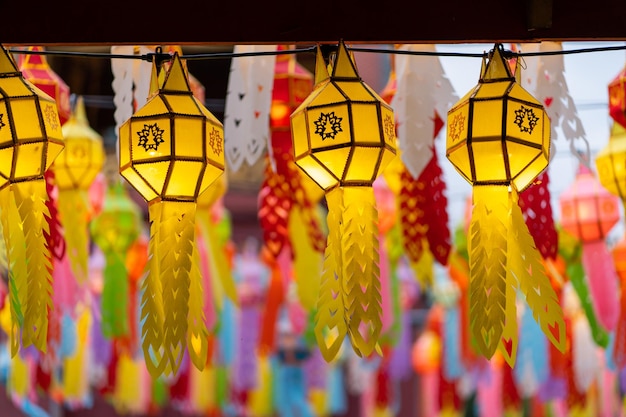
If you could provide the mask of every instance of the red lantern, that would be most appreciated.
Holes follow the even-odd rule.
[[[48,63],[45,55],[31,54],[23,54],[20,59],[19,66],[22,73],[23,77],[29,81],[56,101],[58,110],[59,119],[62,126],[69,118],[71,113],[70,98],[70,91],[68,86],[52,69]],[[45,48],[38,46],[28,47],[28,51],[43,51]]]
[[[616,122],[625,127],[626,127],[626,67],[625,67],[608,86],[609,100],[609,111],[610,115]]]
[[[619,315],[617,278],[614,265],[604,239],[620,218],[620,210],[619,199],[604,188],[589,169],[581,165],[575,181],[560,197],[561,215],[561,222],[563,229],[582,241],[583,249],[583,263],[587,277],[593,303],[599,320],[604,327],[610,331],[615,328]]]

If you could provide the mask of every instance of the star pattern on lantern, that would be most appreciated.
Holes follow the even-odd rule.
[[[387,114],[384,120],[384,126],[385,136],[390,140],[392,140],[395,136],[395,125],[393,119],[388,115]]]
[[[217,129],[213,128],[213,129],[209,135],[209,145],[215,153],[215,154],[219,156],[221,154],[222,150],[222,143],[223,141],[220,135],[220,133]]]
[[[4,114],[0,114],[0,129],[1,129],[6,125],[3,120]]]
[[[151,125],[144,124],[144,128],[139,132],[136,133],[139,135],[139,140],[138,145],[143,147],[147,151],[151,149],[153,150],[157,150],[159,145],[164,142],[163,135],[164,130],[159,128],[156,123]],[[149,143],[150,138],[152,138],[152,143]]]
[[[50,126],[51,128],[55,130],[59,128],[59,122],[57,110],[51,105],[47,104],[43,112],[44,117],[46,121]]]
[[[334,139],[338,133],[343,131],[341,126],[342,118],[336,116],[334,112],[327,113],[321,113],[318,120],[314,121],[316,128],[315,133],[321,136],[322,140],[329,139],[327,138]]]
[[[521,106],[521,108],[515,111],[515,119],[514,123],[519,127],[521,132],[527,132],[531,134],[539,119],[532,109]]]
[[[449,133],[450,137],[453,141],[457,141],[460,137],[461,133],[464,129],[465,123],[465,116],[462,114],[456,114],[453,119],[449,126]]]

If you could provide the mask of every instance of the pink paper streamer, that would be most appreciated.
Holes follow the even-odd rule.
[[[420,395],[422,411],[420,415],[425,416],[439,416],[439,410],[438,404],[439,376],[437,370],[434,371],[420,374],[420,381],[419,385],[420,389]]]
[[[204,301],[204,308],[205,322],[208,330],[210,331],[216,327],[217,320],[211,282],[212,279],[211,274],[209,260],[208,249],[205,243],[205,237],[199,232],[196,242],[198,252],[200,260],[200,268],[202,276],[202,281]]]
[[[603,239],[596,241],[583,243],[583,264],[586,272],[592,300],[598,319],[605,329],[610,331],[615,329],[619,317],[618,280],[613,260]]]
[[[479,382],[478,385],[478,393],[477,398],[479,406],[480,417],[499,417],[503,415],[502,394],[502,373],[498,366],[491,363],[490,366],[490,378]]]

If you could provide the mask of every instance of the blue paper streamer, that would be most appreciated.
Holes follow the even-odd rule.
[[[462,362],[460,348],[461,343],[459,339],[460,329],[460,319],[458,307],[455,306],[445,309],[443,324],[443,352],[444,356],[443,367],[443,375],[447,381],[453,381],[461,377],[465,371]]]
[[[549,370],[548,357],[549,353],[547,340],[540,327],[534,319],[530,309],[526,307],[522,316],[517,358],[514,373],[515,380],[518,385],[523,384],[523,373],[526,366],[530,364],[535,374],[536,380],[539,385],[546,381],[549,375]]]
[[[221,354],[218,363],[225,366],[231,366],[235,358],[236,346],[236,339],[235,332],[236,328],[234,307],[232,303],[229,299],[225,298],[223,302],[223,307],[220,316],[220,324],[218,334],[220,350]]]
[[[58,352],[59,357],[63,358],[75,356],[74,355],[76,351],[77,341],[77,332],[75,320],[67,313],[64,313],[61,320],[61,340]]]

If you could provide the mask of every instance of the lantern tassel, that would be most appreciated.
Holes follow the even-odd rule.
[[[59,190],[59,196],[57,202],[59,214],[62,222],[64,235],[66,242],[66,249],[74,275],[79,283],[83,283],[87,280],[88,258],[88,213],[85,199],[86,197],[84,191],[77,189],[69,189],[67,190]]]
[[[192,274],[190,284],[189,311],[188,323],[187,340],[189,355],[192,362],[198,370],[202,371],[206,367],[208,356],[208,332],[204,312],[204,292],[202,282],[202,278],[199,267],[200,263],[199,256],[199,252],[194,244],[193,253],[193,257]]]
[[[506,300],[510,293],[506,291],[507,281],[506,271],[507,239],[507,230],[501,219],[508,217],[508,193],[506,187],[498,186],[474,186],[474,203],[471,222],[469,227],[470,233],[469,247],[470,257],[470,318],[472,333],[479,351],[488,358],[492,357],[499,344],[504,331],[508,303],[514,303],[516,300]]]
[[[375,199],[372,187],[344,187],[343,197],[344,201],[344,215],[341,232],[344,273],[343,285],[345,296],[350,339],[357,352],[365,356],[369,356],[377,346],[377,341],[382,328],[382,307],[378,244],[377,212],[375,204]]]
[[[511,199],[511,214],[514,233],[509,240],[510,241],[508,269],[517,277],[521,291],[526,298],[526,302],[532,311],[535,319],[546,336],[561,352],[565,351],[566,338],[565,331],[565,324],[562,310],[560,306],[559,299],[546,274],[541,255],[534,244],[534,240],[527,227],[520,207],[518,203],[518,193],[513,186],[510,193]]]
[[[344,191],[341,187],[337,187],[326,194],[328,209],[327,222],[329,230],[317,304],[316,322],[314,331],[321,352],[325,360],[329,362],[336,357],[343,342],[348,330],[345,317],[346,309],[344,298],[342,278],[342,271],[343,267],[341,246],[342,234],[341,228],[343,207],[343,195]]]
[[[19,350],[20,334],[20,329],[23,325],[24,321],[24,312],[26,307],[27,287],[26,250],[23,233],[19,220],[19,213],[11,192],[11,187],[5,187],[0,192],[0,200],[2,205],[1,216],[9,269],[9,282],[11,325],[11,355],[15,356]]]
[[[293,246],[294,258],[293,264],[297,290],[298,299],[303,308],[310,312],[315,309],[315,293],[317,288],[319,288],[319,278],[321,274],[322,260],[321,255],[313,245],[313,240],[309,238],[308,228],[301,227],[302,224],[307,224],[306,220],[307,216],[306,212],[311,210],[306,208],[296,209],[291,212],[289,220],[289,229],[290,239]],[[308,213],[308,215],[313,215],[313,213]]]
[[[103,272],[104,280],[102,295],[102,331],[104,336],[109,338],[127,336],[129,332],[128,310],[129,292],[128,275],[125,264],[116,253],[111,253],[107,258],[105,267]]]
[[[619,292],[618,283],[618,278],[615,269],[614,263],[603,239],[595,241],[583,243],[582,254],[582,260],[587,276],[592,301],[599,321],[606,330],[611,331],[615,329],[619,315],[619,303],[618,296]]]
[[[149,205],[150,230],[148,271],[142,285],[141,315],[142,331],[142,347],[147,368],[152,377],[156,378],[163,373],[166,363],[164,351],[163,336],[164,311],[162,293],[162,284],[160,280],[159,261],[159,248],[156,242],[159,236],[162,205],[156,202]]]
[[[157,243],[159,247],[159,268],[163,289],[163,305],[168,307],[164,309],[164,327],[163,338],[166,356],[168,363],[166,371],[176,374],[182,362],[186,348],[186,339],[188,326],[190,279],[194,242],[195,227],[194,223],[196,204],[192,202],[184,202],[162,201],[155,203],[162,205],[160,228]]]
[[[44,216],[49,216],[48,208],[45,203],[47,199],[45,180],[42,178],[37,180],[12,183],[11,188],[22,223],[27,260],[27,301],[24,313],[24,324],[22,338],[24,347],[34,344],[40,351],[45,352],[47,346],[48,312],[52,307],[52,270],[50,253],[44,233],[49,233],[48,224]]]

